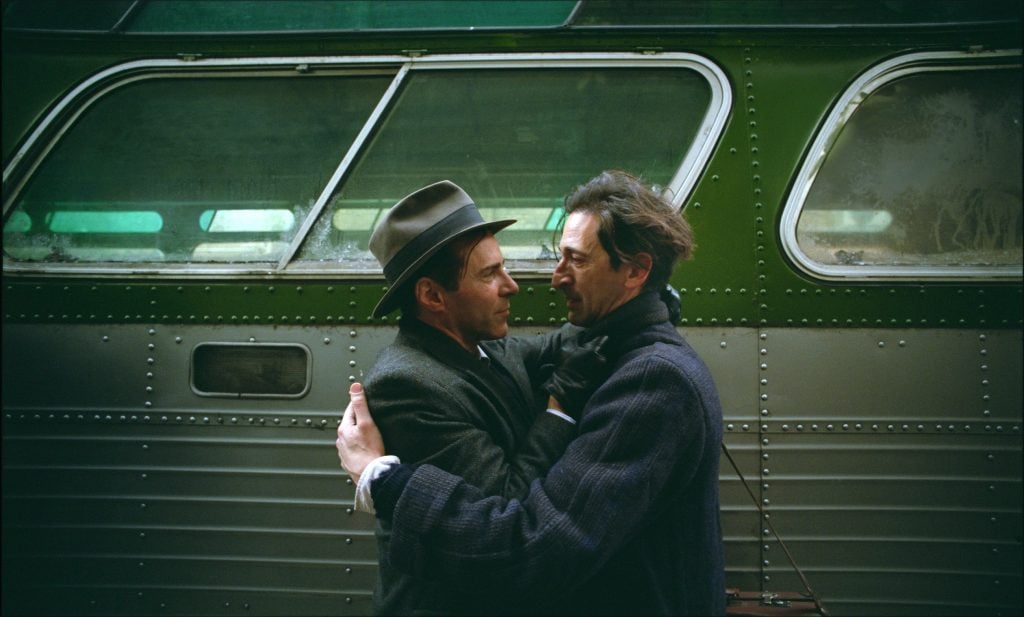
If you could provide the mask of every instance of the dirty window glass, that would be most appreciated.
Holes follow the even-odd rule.
[[[1020,67],[1009,69],[937,70],[902,76],[876,89],[859,106],[838,134],[809,190],[797,224],[797,245],[811,260],[826,266],[862,267],[961,268],[1021,265],[1022,255],[1022,84]]]
[[[69,262],[273,262],[279,260],[390,82],[394,74],[165,77],[139,80],[112,90],[90,105],[55,144],[19,195],[4,225],[3,244],[5,255],[18,261]]]
[[[519,221],[501,233],[503,253],[508,261],[550,259],[552,234],[561,213],[562,199],[571,189],[607,168],[625,169],[663,186],[671,181],[693,145],[713,97],[706,77],[689,68],[565,68],[426,70],[412,71],[388,114],[314,228],[297,257],[301,260],[339,260],[355,267],[378,268],[367,248],[368,238],[381,213],[404,196],[425,185],[447,178],[464,188],[477,203],[485,219],[513,218]]]
[[[513,2],[497,2],[490,0],[262,0],[255,1],[225,0],[150,0],[139,8],[139,14],[127,26],[129,32],[257,32],[468,28],[548,27],[560,25],[567,19],[575,4],[575,0],[517,0]]]

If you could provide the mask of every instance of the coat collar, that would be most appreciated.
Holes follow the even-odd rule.
[[[414,317],[402,317],[399,323],[400,335],[409,339],[412,345],[427,352],[446,364],[458,368],[472,370],[481,363],[479,353],[469,353],[450,337],[439,330]]]
[[[656,291],[644,291],[639,295],[616,309],[593,324],[583,336],[588,340],[599,335],[606,334],[612,337],[621,337],[628,336],[654,325],[668,321],[668,310]]]

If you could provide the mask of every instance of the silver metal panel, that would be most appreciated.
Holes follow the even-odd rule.
[[[890,601],[918,613],[932,605],[957,613],[978,612],[976,607],[1012,606],[1020,587],[1021,466],[1022,456],[1019,434],[897,432],[874,432],[762,433],[761,476],[765,506],[771,521],[813,585],[837,614],[851,611],[854,604],[877,612]],[[786,589],[802,587],[787,560],[765,527],[764,584],[769,588]]]
[[[881,420],[980,422],[987,418],[982,382],[983,342],[991,346],[996,339],[1020,339],[1020,332],[987,333],[988,341],[980,341],[981,332],[936,330],[854,330],[772,329],[765,332],[764,358],[767,364],[767,386],[762,395],[762,403],[774,421],[786,419]],[[999,345],[1000,362],[1011,351],[1013,344]],[[1020,390],[1020,379],[1015,385]]]
[[[4,500],[5,552],[27,574],[13,582],[31,590],[33,572],[52,575],[46,586],[87,585],[96,604],[56,612],[75,613],[107,607],[120,614],[129,598],[143,612],[172,611],[183,589],[191,606],[249,605],[254,613],[288,612],[286,598],[302,596],[304,611],[343,614],[366,614],[377,558],[371,517],[352,511],[352,487],[337,463],[333,434],[351,382],[360,379],[395,333],[394,326],[101,325],[51,326],[13,324],[4,328]],[[1020,587],[1021,477],[1020,332],[702,329],[681,330],[713,372],[725,409],[725,441],[751,487],[815,587],[836,614],[906,607],[909,614],[934,605],[937,612],[971,612],[971,606],[1014,605],[1002,595]],[[253,342],[305,344],[313,355],[311,389],[300,400],[202,398],[189,389],[189,351],[200,342]],[[799,589],[800,584],[725,457],[719,470],[728,585],[750,588]],[[943,588],[958,577],[989,590],[986,596]],[[517,336],[546,332],[547,326],[513,328]],[[905,578],[906,588],[890,583]]]
[[[720,503],[726,566],[726,586],[748,589],[758,589],[760,584],[762,539],[757,505],[744,487],[735,469],[723,454],[720,464]],[[760,446],[757,433],[730,433],[725,435],[725,444],[756,499],[760,499]]]
[[[58,613],[194,613],[195,606],[226,607],[263,614],[286,614],[296,606],[318,614],[366,614],[377,569],[372,517],[352,511],[353,486],[339,466],[334,447],[334,428],[348,400],[347,387],[394,336],[394,328],[98,325],[56,326],[6,324],[4,335],[4,561],[17,567],[4,579],[31,596],[33,586],[52,599],[45,610]],[[304,344],[313,353],[311,391],[300,399],[231,399],[196,396],[189,386],[189,351],[200,342],[249,342],[253,340]],[[85,588],[91,604],[83,607],[83,591],[71,594],[79,604],[62,607],[55,587]]]
[[[696,328],[684,328],[679,330],[709,368],[716,383],[726,421],[754,421],[757,417],[758,370],[757,359],[758,350],[756,330],[748,328],[724,328],[718,329]]]
[[[4,326],[4,411],[32,416],[38,411],[78,419],[118,419],[125,413],[128,421],[143,424],[180,424],[203,425],[220,423],[242,426],[249,422],[248,413],[258,414],[254,424],[287,426],[336,423],[348,402],[348,384],[361,379],[382,347],[394,339],[395,329],[386,327],[313,326],[97,325],[54,326],[20,324]],[[211,342],[299,343],[309,348],[312,354],[312,385],[307,395],[297,399],[241,399],[200,397],[189,386],[189,352],[198,344]]]

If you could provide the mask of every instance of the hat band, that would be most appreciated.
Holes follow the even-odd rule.
[[[445,217],[420,234],[398,251],[383,269],[385,277],[389,284],[394,282],[406,269],[427,251],[461,231],[484,222],[474,203],[469,203]]]

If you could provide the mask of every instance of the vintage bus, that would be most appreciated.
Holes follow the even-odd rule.
[[[440,179],[452,179],[475,197],[486,218],[517,218],[499,239],[520,287],[511,318],[514,334],[541,333],[564,322],[564,302],[549,285],[562,198],[603,169],[625,169],[661,187],[696,228],[697,254],[672,275],[683,304],[679,328],[711,367],[724,403],[726,444],[756,496],[754,503],[724,457],[721,487],[728,585],[748,590],[803,591],[773,528],[832,615],[1012,615],[1022,613],[1022,14],[1020,2],[768,0],[327,1],[3,0],[3,613],[13,615],[368,615],[378,560],[371,516],[353,511],[353,488],[338,465],[333,436],[348,393],[396,333],[396,317],[371,318],[385,280],[366,243],[382,211],[413,190]]]

